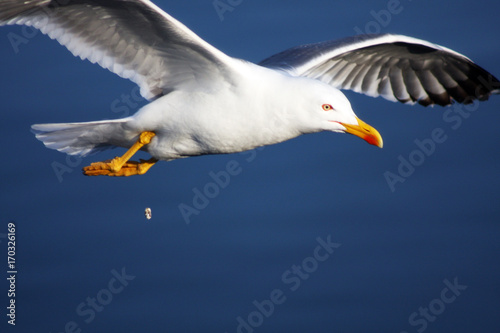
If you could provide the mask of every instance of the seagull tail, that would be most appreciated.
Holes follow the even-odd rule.
[[[123,119],[75,123],[43,124],[38,124],[32,125],[32,131],[38,140],[42,141],[47,148],[54,149],[72,155],[88,156],[87,155],[119,146],[127,146],[130,140],[126,138],[127,132],[124,127],[129,118],[123,118]]]

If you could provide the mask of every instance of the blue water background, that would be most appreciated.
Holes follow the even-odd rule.
[[[23,332],[373,332],[497,332],[500,326],[500,133],[500,96],[468,108],[434,108],[412,107],[347,92],[357,115],[380,131],[386,145],[380,150],[353,136],[328,133],[308,135],[249,154],[207,156],[157,164],[145,176],[128,178],[84,177],[79,173],[82,166],[123,153],[121,149],[79,160],[45,148],[28,130],[33,123],[68,122],[119,118],[135,112],[144,102],[123,102],[122,97],[135,95],[134,84],[96,66],[73,57],[67,50],[45,36],[17,27],[0,28],[0,136],[2,159],[0,170],[0,277],[0,330]],[[256,62],[291,46],[349,36],[359,31],[401,33],[439,43],[466,55],[492,73],[500,77],[498,21],[500,12],[499,1],[461,1],[401,0],[396,15],[380,16],[395,1],[262,1],[232,1],[232,9],[219,16],[211,0],[183,1],[154,1],[210,43],[230,55]],[[15,221],[17,238],[16,327],[7,326],[6,239],[7,221]],[[228,185],[218,190],[187,223],[178,206],[182,204],[192,206],[196,191],[214,182],[210,174],[225,171],[228,165],[238,166]],[[437,128],[446,138],[392,189],[383,174],[397,174],[401,159],[422,156],[414,140],[429,140]],[[16,52],[7,38],[11,32],[26,39]],[[332,253],[317,249],[319,239],[337,244]],[[93,308],[87,303],[94,297],[107,304]],[[446,282],[467,287],[452,293]],[[125,272],[129,279],[120,284],[114,275]],[[146,221],[143,211],[150,206],[154,217]],[[58,179],[54,166],[65,171]],[[454,117],[452,121],[443,117],[446,112]],[[272,291],[276,302],[271,308]]]

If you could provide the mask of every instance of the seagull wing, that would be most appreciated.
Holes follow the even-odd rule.
[[[219,75],[230,79],[229,63],[231,58],[204,41],[190,30],[148,0],[0,0],[0,25],[8,25],[17,24],[35,27],[68,48],[74,55],[100,65],[124,78],[128,78],[140,86],[142,95],[146,98],[152,100],[176,89],[198,89],[203,86],[212,86],[196,84],[205,81],[214,82],[214,76]]]
[[[399,35],[384,34],[386,35],[362,35],[339,40],[299,46],[292,48],[264,60],[258,65],[284,71],[295,76],[302,76],[320,80],[340,89],[347,89],[374,97],[381,96],[389,100],[412,104],[416,102],[426,106],[435,104],[448,105],[454,100],[461,103],[471,103],[474,99],[485,100],[493,93],[500,94],[500,82],[496,78],[464,56],[447,48],[421,40]]]

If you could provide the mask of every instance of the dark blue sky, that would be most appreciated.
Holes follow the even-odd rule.
[[[435,108],[412,107],[347,92],[356,114],[383,134],[384,149],[376,148],[353,136],[328,133],[309,135],[251,153],[193,158],[155,165],[145,176],[127,178],[83,177],[80,167],[124,153],[121,149],[78,160],[44,147],[30,132],[30,124],[114,119],[134,113],[144,102],[136,99],[135,85],[85,61],[75,58],[64,48],[39,33],[19,27],[1,27],[0,32],[0,94],[1,108],[0,137],[2,144],[0,227],[1,275],[7,276],[6,245],[7,222],[15,221],[17,238],[16,328],[6,324],[5,310],[8,303],[6,279],[0,286],[1,327],[20,332],[154,332],[409,332],[491,332],[499,329],[500,287],[500,196],[500,138],[498,132],[500,97],[467,107]],[[197,1],[155,1],[158,5],[216,47],[230,55],[256,62],[291,46],[354,35],[358,31],[399,33],[435,42],[464,54],[499,78],[500,74],[498,31],[499,2],[493,1],[449,1],[411,0],[391,1],[233,1],[232,9],[219,16],[211,0]],[[213,176],[229,169],[233,171],[228,184],[216,185]],[[387,183],[386,173],[400,174],[405,182]],[[187,218],[181,214],[180,205],[197,211]],[[431,143],[435,146],[427,154],[416,142]],[[15,34],[23,42],[15,49],[9,40]],[[144,208],[152,207],[153,220],[144,219]],[[411,159],[417,166],[407,170],[400,164]],[[195,194],[207,190],[210,197],[204,200]],[[384,15],[389,5],[397,14]]]

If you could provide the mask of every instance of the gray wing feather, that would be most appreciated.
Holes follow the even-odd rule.
[[[212,80],[214,75],[226,76],[230,72],[226,66],[230,58],[204,41],[180,23],[147,0],[0,0],[0,25],[10,25],[15,24],[33,26],[65,46],[76,56],[86,59],[138,84],[144,97],[152,100],[177,88],[199,87],[196,82]]]
[[[405,36],[385,34],[386,35],[362,35],[339,40],[299,46],[292,48],[263,60],[259,65],[287,72],[292,75],[309,77],[320,80],[340,89],[348,89],[374,97],[381,96],[389,100],[410,103],[418,102],[423,105],[448,105],[455,101],[462,103],[471,103],[474,99],[485,100],[492,94],[500,94],[500,84],[499,80],[464,56],[447,48],[421,40]]]

